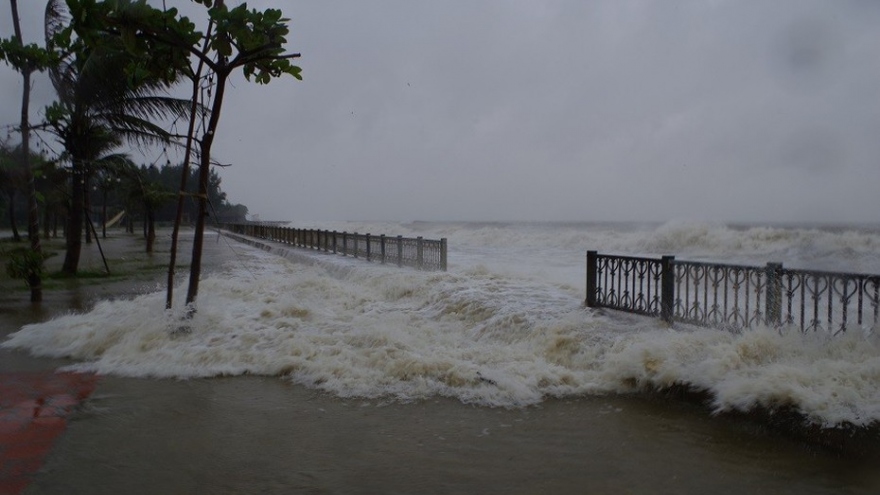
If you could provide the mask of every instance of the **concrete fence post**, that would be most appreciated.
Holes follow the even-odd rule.
[[[447,238],[441,238],[440,245],[440,267],[442,271],[447,271],[447,251],[448,245]]]
[[[397,263],[398,267],[402,266],[403,262],[403,237],[399,235],[397,237]]]
[[[333,235],[332,240],[332,250],[333,254],[337,254],[337,232],[335,229],[332,234]]]
[[[380,234],[380,239],[381,263],[385,265],[386,259],[386,237],[384,234]]]

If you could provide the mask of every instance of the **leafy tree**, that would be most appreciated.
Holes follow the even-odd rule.
[[[164,203],[171,201],[174,197],[170,190],[166,188],[159,182],[151,179],[158,175],[156,167],[149,167],[143,166],[139,168],[132,168],[128,170],[128,174],[134,181],[133,197],[142,204],[145,217],[146,237],[146,253],[152,253],[156,235],[155,223],[157,209]]]
[[[210,105],[210,117],[205,131],[198,140],[199,150],[199,168],[198,209],[189,284],[186,300],[192,312],[197,297],[207,204],[207,193],[212,146],[216,135],[228,79],[235,72],[240,70],[247,80],[253,79],[261,85],[286,74],[301,80],[301,69],[289,62],[300,54],[285,53],[286,36],[289,32],[287,21],[278,9],[250,10],[245,3],[230,9],[221,1],[195,0],[208,8],[209,28],[205,33],[199,32],[188,18],[179,15],[175,8],[164,10],[151,7],[144,1],[95,2],[91,0],[82,0],[74,14],[74,29],[79,37],[89,43],[102,40],[108,34],[119,38],[131,56],[125,71],[135,80],[162,77],[173,80],[179,72],[195,78],[201,71],[190,66],[190,56],[207,68],[214,83],[213,100]],[[171,303],[172,279],[169,275],[167,306]],[[173,273],[173,261],[168,273]]]
[[[42,156],[39,164],[35,169],[38,196],[41,200],[43,215],[44,238],[57,237],[57,229],[59,221],[63,221],[67,215],[68,204],[69,174],[66,168],[58,166],[57,162],[44,160]]]
[[[168,165],[157,168],[153,166],[147,170],[153,170],[147,176],[147,180],[161,185],[169,191],[176,191],[183,175],[186,180],[186,185],[183,193],[177,196],[183,198],[182,217],[194,219],[197,212],[196,189],[198,181],[198,170],[189,170],[184,174],[184,165]],[[222,180],[216,169],[212,168],[209,173],[207,195],[211,213],[216,216],[217,222],[235,222],[244,221],[247,211],[247,207],[243,205],[234,205],[229,202],[227,193],[222,190]],[[164,203],[156,212],[156,222],[171,222],[175,220],[177,211],[173,203]]]

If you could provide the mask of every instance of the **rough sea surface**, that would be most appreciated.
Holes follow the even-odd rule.
[[[449,272],[424,272],[287,247],[268,253],[233,241],[235,260],[202,281],[197,311],[186,332],[178,331],[182,314],[164,312],[164,292],[99,303],[93,310],[23,327],[2,343],[2,347],[26,349],[38,356],[72,357],[79,362],[67,369],[125,376],[185,378],[249,374],[279,377],[342,397],[407,401],[443,396],[478,405],[512,408],[540,403],[546,399],[635,391],[684,385],[709,392],[718,411],[793,408],[820,426],[865,426],[880,421],[880,334],[870,328],[853,328],[842,336],[757,329],[737,334],[716,330],[666,326],[656,319],[583,308],[586,250],[617,254],[674,254],[679,259],[758,264],[783,261],[784,266],[880,274],[880,231],[865,226],[735,226],[679,222],[660,225],[517,223],[337,223],[294,223],[296,227],[449,239]]]

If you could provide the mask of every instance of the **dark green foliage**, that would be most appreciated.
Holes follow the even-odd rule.
[[[42,278],[44,274],[44,261],[49,256],[41,252],[35,252],[28,247],[17,247],[0,252],[0,256],[7,258],[5,265],[6,272],[12,279],[24,279],[28,286],[30,281],[35,276]]]
[[[29,71],[44,70],[57,62],[57,57],[53,52],[41,47],[34,43],[23,45],[15,38],[8,39],[0,39],[0,59],[10,65],[18,71]]]
[[[144,208],[144,199],[148,201],[153,209],[156,223],[170,223],[174,220],[176,204],[172,201],[176,199],[182,170],[182,165],[174,165],[159,167],[142,165],[133,169],[111,168],[104,169],[95,181],[96,187],[92,192],[91,205],[103,205],[106,198],[111,217],[121,210],[125,210],[136,218],[141,219],[145,213]],[[245,222],[248,209],[243,205],[230,203],[221,187],[221,178],[217,172],[213,170],[209,174],[208,193],[208,202],[212,206],[211,215],[216,217],[216,222]],[[184,218],[192,221],[197,213],[197,170],[190,170],[189,175],[187,196],[184,202]]]

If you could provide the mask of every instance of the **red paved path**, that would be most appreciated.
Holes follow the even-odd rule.
[[[22,492],[30,481],[33,474],[39,469],[55,440],[66,427],[67,417],[77,405],[91,394],[97,380],[96,375],[84,374],[43,372],[39,373],[0,373],[0,495],[16,495]]]

